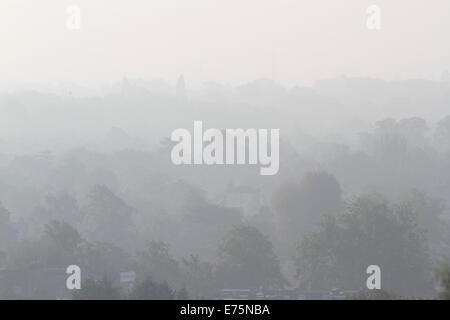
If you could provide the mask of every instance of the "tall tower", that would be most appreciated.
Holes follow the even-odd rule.
[[[441,75],[441,81],[444,82],[450,82],[450,74],[448,70],[444,70]]]
[[[183,75],[180,75],[177,82],[176,89],[176,93],[177,99],[182,100],[180,101],[185,101],[187,98],[185,83],[185,81]]]

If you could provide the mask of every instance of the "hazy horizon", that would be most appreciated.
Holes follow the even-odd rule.
[[[0,0],[0,299],[194,299],[450,299],[450,0],[199,0],[131,0],[127,1],[87,0]]]
[[[82,86],[96,86],[125,76],[131,78],[159,78],[170,82],[182,73],[193,88],[198,88],[205,80],[234,85],[260,78],[271,78],[285,86],[304,85],[311,86],[316,80],[341,76],[382,78],[388,81],[415,78],[438,80],[444,70],[450,70],[450,45],[445,31],[450,29],[450,2],[443,0],[424,1],[420,0],[376,1],[381,10],[381,29],[375,31],[366,29],[367,7],[374,2],[363,0],[348,0],[344,5],[332,0],[308,1],[279,0],[251,1],[161,0],[124,2],[94,1],[41,1],[37,4],[28,1],[6,0],[0,4],[0,38],[5,49],[0,56],[0,84],[43,83],[72,82]],[[66,8],[74,3],[81,9],[81,30],[66,29]]]

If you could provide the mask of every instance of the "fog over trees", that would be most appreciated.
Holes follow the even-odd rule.
[[[124,79],[101,89],[89,89],[85,95],[68,84],[61,90],[30,89],[0,91],[0,298],[50,299],[61,298],[88,299],[181,299],[218,298],[225,289],[270,293],[272,297],[283,291],[310,292],[349,291],[348,297],[360,299],[395,298],[449,298],[450,225],[450,82],[421,80],[385,81],[380,79],[340,77],[318,81],[311,87],[285,87],[269,79],[261,79],[235,86],[210,82],[201,89],[191,90],[188,77],[179,76],[170,85],[161,80]],[[194,120],[201,120],[207,128],[280,129],[280,167],[277,175],[261,176],[256,165],[173,165],[170,155],[174,143],[170,138],[172,131],[179,128],[192,130]],[[65,289],[68,265],[79,265],[82,273],[82,289],[69,292]],[[368,292],[366,267],[377,264],[381,270],[382,291]],[[134,272],[136,278],[129,282],[120,280],[123,272]]]

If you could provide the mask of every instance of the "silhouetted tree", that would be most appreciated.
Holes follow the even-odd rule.
[[[342,207],[341,190],[339,183],[333,175],[325,172],[308,172],[300,182],[292,181],[284,184],[276,190],[273,198],[277,222],[281,236],[285,238],[285,245],[289,247],[293,245],[298,238],[299,234],[312,229],[320,220],[321,216],[326,214],[331,215],[339,213]]]
[[[105,275],[112,278],[116,276],[122,271],[128,269],[130,262],[130,254],[121,248],[111,243],[99,242],[92,242],[84,241],[78,245],[73,258],[82,269],[91,273]]]
[[[114,286],[112,282],[109,278],[105,277],[101,280],[86,279],[82,284],[80,290],[74,290],[72,295],[73,300],[117,300],[121,298],[120,289]]]
[[[350,297],[351,300],[399,300],[402,298],[401,297],[382,289],[375,289],[371,290],[367,289],[363,289],[358,292]]]
[[[66,192],[62,192],[60,193],[47,195],[45,198],[45,203],[43,206],[39,206],[36,210],[36,218],[38,218],[40,222],[44,222],[54,220],[62,221],[74,226],[78,226],[81,221],[83,214],[79,207],[77,202],[75,198]]]
[[[77,230],[66,223],[59,221],[52,221],[44,226],[44,230],[41,236],[36,239],[29,239],[22,241],[10,249],[7,256],[7,263],[10,268],[18,268],[30,266],[32,264],[41,264],[49,266],[66,266],[73,263],[77,246],[83,241]]]
[[[372,264],[380,266],[382,274],[382,282],[383,288],[397,293],[412,296],[419,296],[424,293],[429,293],[428,260],[425,237],[421,229],[417,228],[415,216],[408,205],[392,205],[379,196],[367,195],[356,198],[348,203],[345,212],[337,217],[325,217],[320,224],[319,230],[304,236],[298,248],[296,259],[297,274],[302,288],[313,290],[328,290],[335,287],[342,289],[353,290],[363,288],[367,279],[366,268]]]
[[[59,250],[64,251],[70,253],[74,252],[76,246],[83,240],[77,230],[68,224],[64,222],[54,220],[45,225],[42,240],[48,244],[52,244],[56,245]]]
[[[84,218],[82,230],[88,240],[91,241],[95,240],[105,242],[110,242],[127,248],[131,248],[136,236],[133,230],[134,226],[132,220],[132,215],[136,210],[128,205],[105,186],[101,185],[95,185],[92,189],[88,196],[90,201],[84,210],[86,214]]]
[[[186,89],[185,81],[183,75],[180,75],[177,81],[176,90],[176,95],[179,100],[183,101],[185,100],[187,96]]]
[[[11,246],[17,239],[17,232],[11,223],[10,218],[10,212],[4,207],[3,206],[1,202],[0,203],[0,250],[4,250]]]
[[[146,274],[151,275],[152,279],[159,282],[166,281],[172,286],[179,286],[181,279],[181,274],[178,262],[169,254],[169,245],[161,241],[147,241],[144,249],[137,252],[134,261],[134,267],[141,274]]]
[[[218,249],[217,264],[215,269],[215,273],[220,284],[228,288],[257,288],[261,287],[270,288],[280,288],[287,283],[281,273],[279,261],[273,250],[272,243],[257,228],[250,226],[245,225],[233,227],[225,236],[220,244]]]
[[[439,268],[435,273],[435,279],[437,283],[439,292],[438,298],[441,299],[446,300],[450,300],[450,265],[448,264],[444,264],[439,267]]]
[[[214,291],[215,280],[213,274],[213,265],[207,262],[201,261],[198,255],[190,255],[189,258],[182,258],[182,265],[183,275],[190,293],[196,298],[205,297],[211,297]]]
[[[434,142],[437,149],[442,152],[447,156],[450,151],[450,114],[443,119],[438,122],[434,132]]]
[[[146,277],[142,282],[139,282],[134,285],[129,295],[129,299],[134,300],[173,300],[176,293],[168,286],[167,282],[163,282],[159,283],[153,281],[150,277]]]

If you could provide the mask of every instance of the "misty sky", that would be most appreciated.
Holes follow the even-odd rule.
[[[348,0],[344,1],[324,0],[138,0],[131,1],[87,0],[62,1],[58,0],[1,0],[0,5],[0,86],[24,83],[44,83],[73,82],[83,85],[93,85],[120,80],[123,76],[148,79],[161,78],[173,83],[179,74],[183,74],[191,87],[209,81],[237,84],[263,77],[272,78],[286,85],[311,85],[315,80],[343,75],[379,77],[387,80],[417,78],[437,80],[445,69],[450,70],[450,0]],[[382,26],[380,31],[369,31],[366,27],[366,9],[371,4],[378,4],[382,10]],[[66,28],[66,7],[71,4],[77,4],[82,10],[81,31],[71,31]]]

